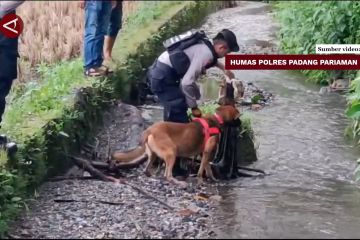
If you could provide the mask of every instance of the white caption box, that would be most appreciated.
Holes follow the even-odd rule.
[[[360,54],[360,44],[316,44],[316,53],[319,54]]]

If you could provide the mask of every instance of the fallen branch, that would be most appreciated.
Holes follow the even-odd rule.
[[[87,202],[85,203],[95,202],[104,204],[113,205],[122,205],[125,203],[121,202],[113,202],[101,200],[90,201],[88,200],[82,200],[66,199],[54,199],[54,202],[62,203],[79,202]]]
[[[89,172],[92,176],[99,178],[104,181],[110,181],[116,183],[122,183],[127,185],[131,187],[139,192],[145,196],[154,200],[165,206],[169,209],[173,210],[174,208],[163,201],[153,196],[146,192],[142,189],[141,188],[131,184],[122,179],[118,179],[111,176],[108,176],[103,173],[91,165],[90,161],[78,157],[70,156],[79,167],[84,169]]]
[[[107,169],[109,168],[109,164],[105,162],[101,161],[91,161],[90,164],[94,167],[100,168]]]
[[[97,169],[92,166],[91,162],[85,159],[83,159],[79,157],[70,156],[74,161],[77,166],[84,169],[89,172],[92,176],[96,177],[104,181],[117,182],[121,181],[119,180],[114,178],[106,175]]]

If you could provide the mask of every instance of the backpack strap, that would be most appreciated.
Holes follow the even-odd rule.
[[[207,142],[210,138],[212,136],[219,135],[220,133],[220,132],[219,128],[215,127],[209,127],[209,125],[207,121],[205,119],[201,118],[193,118],[192,121],[198,122],[202,125],[203,129],[204,138],[203,145],[202,149],[204,150]]]
[[[203,39],[203,41],[208,47],[212,53],[213,57],[213,61],[205,66],[206,69],[208,69],[216,65],[218,60],[218,57],[214,47],[212,43],[207,39]]]

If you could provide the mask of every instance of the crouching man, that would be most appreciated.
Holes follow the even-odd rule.
[[[201,112],[197,106],[197,102],[200,98],[200,91],[196,83],[201,74],[210,68],[215,66],[221,69],[230,79],[234,78],[233,72],[224,69],[224,65],[217,60],[222,57],[231,52],[238,52],[239,48],[235,34],[231,31],[227,29],[223,29],[214,37],[212,41],[208,39],[204,32],[200,31],[189,31],[184,34],[170,38],[164,42],[166,50],[159,56],[148,70],[147,77],[152,93],[156,95],[159,101],[164,106],[163,117],[164,121],[183,123],[190,122],[186,111],[190,108],[194,117],[201,117]],[[175,169],[179,170],[179,160],[176,161]]]

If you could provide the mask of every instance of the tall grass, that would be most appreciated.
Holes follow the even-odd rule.
[[[18,83],[23,83],[32,80],[38,76],[30,70],[41,64],[53,64],[62,61],[66,61],[81,56],[83,51],[84,19],[84,10],[80,9],[78,1],[27,1],[19,7],[17,13],[24,20],[24,29],[19,41],[19,50],[21,58],[19,69],[19,79]],[[125,25],[128,17],[138,9],[141,1],[124,1],[123,6],[123,19]]]

